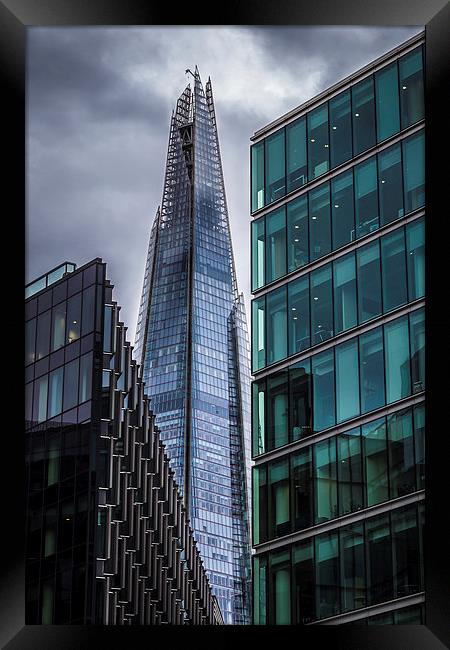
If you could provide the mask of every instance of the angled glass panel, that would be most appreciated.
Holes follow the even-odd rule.
[[[62,412],[63,379],[63,366],[49,373],[49,394],[48,413],[48,417],[51,418]]]
[[[336,406],[337,422],[341,422],[360,414],[359,392],[358,343],[357,337],[351,340],[336,346],[335,351],[336,381]]]
[[[265,403],[266,383],[265,379],[253,382],[252,387],[252,424],[253,456],[255,456],[265,452],[266,448],[266,412]]]
[[[71,343],[76,340],[79,339],[81,330],[81,293],[78,293],[68,299],[67,304],[66,331],[66,343]]]
[[[286,215],[285,206],[266,215],[266,284],[286,274]]]
[[[421,606],[414,606],[401,609],[394,612],[394,624],[413,625],[419,625],[423,624],[421,610]]]
[[[312,434],[312,397],[311,392],[312,388],[311,367],[310,359],[306,359],[289,367],[290,404],[291,414],[290,418],[291,438],[294,441],[308,436]]]
[[[78,403],[78,381],[79,363],[79,359],[76,359],[65,365],[64,378],[63,408],[64,411],[72,408]]]
[[[31,319],[25,323],[25,364],[28,365],[34,362],[35,358],[35,349],[36,327],[36,319]]]
[[[57,350],[65,345],[66,313],[66,303],[62,302],[53,308],[52,313],[52,323],[51,346],[51,350],[52,352]]]
[[[352,104],[353,140],[354,156],[368,149],[376,144],[375,125],[375,115],[374,86],[373,75],[368,78],[363,80],[352,87]]]
[[[366,488],[366,503],[368,507],[385,501],[389,499],[387,445],[386,436],[386,427],[385,418],[383,417],[362,426],[364,469]]]
[[[355,224],[354,201],[353,174],[353,170],[348,170],[331,181],[332,230],[332,248],[336,249],[346,244],[355,239]]]
[[[313,511],[314,507],[313,492],[313,476],[311,446],[291,455],[290,459],[291,465],[291,516],[294,531],[303,529],[313,525],[314,517]]]
[[[392,559],[391,534],[389,522],[389,515],[384,514],[366,520],[367,554],[367,604],[370,605],[390,600],[393,596],[393,587],[392,572],[393,566]]]
[[[289,468],[288,459],[286,458],[280,461],[275,461],[269,464],[269,506],[268,510],[269,514],[269,537],[272,538],[282,536],[290,532],[289,493]]]
[[[423,404],[414,407],[414,421],[415,451],[415,459],[417,474],[417,489],[425,489],[425,408]]]
[[[406,230],[407,263],[408,271],[408,297],[410,301],[423,297],[425,293],[425,226],[424,219],[422,218],[407,225]]]
[[[268,510],[267,489],[267,466],[261,466],[259,467],[253,467],[253,505],[252,509],[253,515],[253,541],[254,545],[267,541],[267,514]]]
[[[381,407],[385,404],[385,383],[384,362],[383,335],[382,326],[363,334],[359,337],[360,353],[360,377],[361,399],[361,413],[365,413]]]
[[[355,166],[355,206],[356,228],[356,237],[359,238],[379,228],[378,208],[377,165],[375,156]]]
[[[264,207],[264,141],[261,142],[256,144],[251,147],[251,173],[252,195],[252,212]]]
[[[420,132],[402,141],[403,153],[403,176],[404,180],[405,212],[407,213],[422,207],[425,203],[425,153],[424,132],[422,129]]]
[[[386,401],[388,404],[405,397],[411,394],[410,361],[408,321],[408,316],[403,317],[385,325],[384,329],[386,386]]]
[[[288,370],[283,370],[272,375],[267,378],[267,418],[268,450],[279,447],[288,443],[288,420],[289,416],[288,395]]]
[[[315,523],[318,524],[334,518],[338,516],[337,475],[336,448],[336,438],[332,437],[322,442],[315,444],[313,448],[314,458],[315,482]]]
[[[95,286],[91,286],[83,291],[82,296],[82,326],[81,335],[83,336],[91,332],[94,328],[95,306]]]
[[[295,613],[294,624],[305,624],[315,620],[316,616],[314,587],[315,583],[314,566],[314,539],[309,539],[300,542],[293,547],[292,556],[293,569],[292,573],[293,583],[293,591],[295,603],[294,607]]]
[[[290,578],[291,574],[290,565],[290,553],[288,550],[270,554],[269,566],[270,574],[270,588],[273,606],[270,609],[271,619],[271,623],[276,625],[291,624],[291,593]]]
[[[252,300],[252,366],[253,372],[262,368],[266,365],[266,353],[265,330],[265,296]]]
[[[309,276],[307,275],[290,282],[288,285],[288,317],[289,339],[289,356],[310,347],[310,319],[309,306],[310,302],[309,289]]]
[[[265,176],[266,198],[266,205],[269,204],[285,195],[286,191],[285,176],[286,171],[285,166],[285,129],[281,130],[270,136],[265,139]]]
[[[378,178],[379,182],[380,222],[382,226],[404,216],[403,193],[403,181],[402,172],[401,149],[400,142],[395,145],[378,154]]]
[[[364,507],[363,476],[362,456],[360,428],[357,427],[337,436],[338,461],[337,465],[338,469],[339,505],[339,516],[352,512],[360,510]]]
[[[311,302],[311,341],[312,345],[318,344],[332,337],[334,332],[333,325],[332,281],[331,263],[320,268],[310,273],[311,290],[310,288]]]
[[[340,561],[341,567],[342,605],[342,611],[348,611],[364,607],[366,604],[365,552],[363,523],[354,524],[346,526],[340,529]]]
[[[424,118],[424,90],[423,71],[422,48],[421,46],[400,58],[399,63],[400,92],[401,114],[401,125],[403,129]]]
[[[377,104],[377,140],[379,142],[391,136],[400,130],[400,112],[399,103],[398,80],[397,61],[375,73],[375,77]]]
[[[412,394],[425,390],[425,312],[423,308],[410,314],[410,329],[411,351]]]
[[[287,296],[286,285],[267,294],[267,316],[267,365],[287,357]]]
[[[306,119],[303,117],[298,120],[286,126],[286,137],[287,177],[287,192],[290,192],[305,184],[308,180],[307,171],[307,156],[306,133]]]
[[[402,228],[381,238],[381,254],[383,301],[383,313],[407,303],[407,298],[406,262],[405,247],[405,236],[404,229]]]
[[[263,286],[265,282],[265,217],[252,222],[251,226],[252,248],[252,291],[253,291]]]
[[[350,90],[346,90],[330,100],[329,105],[330,135],[330,145],[331,169],[352,158],[352,135],[351,112],[351,101]]]
[[[253,559],[253,574],[254,578],[253,587],[253,620],[255,625],[265,625],[267,621],[266,601],[267,597],[267,556],[255,556]]]
[[[336,334],[356,326],[357,324],[356,268],[354,251],[333,262],[334,305],[334,329]]]
[[[395,498],[400,497],[415,491],[415,468],[414,447],[413,424],[412,409],[395,413],[387,418],[389,457],[390,497]]]
[[[309,262],[309,242],[308,215],[308,207],[307,194],[287,204],[287,237],[288,259],[288,272],[294,271]]]
[[[381,286],[380,251],[378,240],[356,250],[357,259],[358,305],[359,323],[362,323],[375,317],[380,315],[382,310]]]
[[[78,402],[82,403],[92,398],[92,354],[85,354],[80,359],[80,367],[79,390],[79,395]]]
[[[328,103],[326,103],[307,114],[308,128],[308,168],[309,172],[308,177],[311,180],[328,171],[329,167],[329,143],[328,120]]]
[[[314,427],[314,431],[319,431],[335,424],[335,390],[334,367],[334,357],[333,350],[328,350],[312,357],[313,391]]]
[[[33,409],[33,420],[38,423],[44,421],[47,417],[47,407],[48,385],[48,375],[44,375],[34,382]]]
[[[44,357],[49,353],[50,337],[51,309],[38,316],[37,321],[36,350],[36,354],[35,359],[36,361]]]
[[[420,567],[420,556],[417,517],[417,508],[415,504],[392,512],[393,557],[394,583],[394,597],[399,598],[413,594],[421,590]]]
[[[310,256],[310,262],[325,255],[331,251],[331,230],[330,207],[330,184],[327,182],[309,193],[309,214]]]
[[[318,618],[323,618],[337,614],[340,610],[340,590],[338,537],[338,533],[327,533],[315,537],[316,579],[316,609]]]

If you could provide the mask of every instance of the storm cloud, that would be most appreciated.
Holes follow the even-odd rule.
[[[80,265],[98,256],[108,264],[108,275],[115,287],[115,297],[122,306],[121,318],[129,328],[128,339],[133,342],[151,222],[161,199],[171,111],[188,81],[184,70],[198,66],[204,84],[210,75],[212,81],[239,288],[244,292],[248,309],[250,293],[249,264],[249,139],[257,129],[307,100],[421,30],[417,27],[243,27],[29,28],[27,48],[27,237],[26,274],[28,282],[66,259]]]

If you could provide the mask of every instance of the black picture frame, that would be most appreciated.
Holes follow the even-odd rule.
[[[234,0],[222,4],[221,24],[296,25],[425,25],[426,35],[426,178],[427,204],[426,234],[427,244],[426,267],[427,422],[426,453],[427,461],[425,546],[426,626],[378,626],[362,627],[320,626],[284,629],[258,626],[210,628],[156,628],[129,627],[126,632],[121,628],[70,626],[24,626],[24,455],[22,413],[23,399],[22,351],[25,241],[25,150],[24,145],[26,27],[38,25],[172,25],[176,15],[178,24],[216,24],[217,19],[203,12],[202,5],[185,4],[182,8],[137,0],[126,2],[118,0],[45,0],[9,0],[0,2],[0,70],[2,75],[4,140],[6,144],[3,199],[9,198],[9,207],[3,210],[3,251],[13,253],[4,267],[3,319],[7,327],[4,346],[10,357],[4,367],[3,414],[2,573],[0,583],[0,643],[9,650],[32,648],[85,648],[97,644],[109,647],[133,647],[154,642],[155,635],[171,644],[173,634],[183,634],[180,640],[192,644],[191,634],[206,634],[205,640],[210,644],[213,634],[226,641],[229,634],[247,637],[248,643],[278,641],[278,636],[294,632],[294,643],[301,645],[320,641],[335,649],[355,650],[365,648],[439,649],[450,643],[450,615],[448,541],[446,530],[448,506],[448,469],[446,409],[448,399],[448,341],[450,322],[444,310],[448,293],[445,264],[448,238],[447,165],[439,160],[445,150],[444,134],[448,133],[446,107],[450,7],[442,0],[383,0],[368,2],[349,0],[333,3],[323,0],[306,3],[287,0],[257,5],[254,0],[247,4]],[[17,370],[10,389],[11,368]]]

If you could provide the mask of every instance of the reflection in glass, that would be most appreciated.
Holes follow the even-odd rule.
[[[266,176],[265,180],[266,192],[266,205],[285,195],[286,188],[285,183],[285,133],[283,128],[281,130],[265,139],[265,164]]]
[[[267,421],[268,443],[268,451],[288,443],[288,371],[284,370],[274,374],[267,378]]]
[[[252,231],[252,290],[256,290],[265,284],[265,216],[263,218],[253,221],[251,225]]]
[[[314,445],[315,489],[315,523],[318,524],[338,516],[337,487],[336,450],[336,438],[333,437]]]
[[[376,144],[375,131],[375,113],[373,76],[371,76],[352,86],[352,104],[353,136],[354,155],[361,153]]]
[[[405,202],[405,209],[406,213],[417,209],[423,206],[425,202],[425,155],[424,132],[422,129],[420,132],[402,141],[403,153],[403,169]]]
[[[330,252],[331,248],[331,234],[330,211],[330,186],[328,182],[309,192],[309,203],[310,245],[310,262]]]
[[[273,606],[271,609],[272,618],[271,623],[278,625],[291,623],[291,606],[290,583],[290,555],[289,551],[282,551],[282,552],[270,554],[270,574],[271,594],[273,598]]]
[[[39,315],[37,319],[36,353],[35,360],[39,360],[45,356],[49,353],[50,324],[51,318],[51,310],[49,310]]]
[[[289,495],[289,471],[288,458],[269,464],[269,532],[270,538],[282,536],[290,532]]]
[[[291,429],[293,442],[294,441],[312,434],[312,407],[311,384],[311,363],[309,358],[303,361],[293,365],[289,369],[290,400],[291,416]]]
[[[412,410],[407,410],[393,414],[387,418],[389,453],[389,462],[390,492],[391,498],[396,498],[415,491],[415,467]]]
[[[352,157],[352,135],[350,90],[346,90],[329,101],[330,125],[330,143],[331,169],[348,160]]]
[[[332,285],[332,280],[331,263],[317,269],[310,274],[311,288],[311,331],[312,345],[320,343],[332,337],[333,333]]]
[[[397,61],[375,73],[375,78],[377,102],[377,140],[379,142],[391,136],[400,130],[399,100],[398,87],[398,80]]]
[[[425,228],[424,219],[422,218],[407,225],[406,230],[407,261],[408,271],[408,296],[410,301],[423,297],[425,292]]]
[[[417,519],[417,509],[415,505],[392,511],[392,528],[394,560],[394,597],[404,597],[417,592],[421,590],[420,579],[419,545]]]
[[[313,390],[314,400],[314,430],[319,431],[335,424],[335,402],[334,359],[333,350],[331,349],[312,357]]]
[[[367,506],[371,506],[389,499],[388,480],[386,431],[385,418],[380,418],[362,426],[364,466],[366,485],[366,500]]]
[[[287,357],[287,322],[286,285],[267,294],[267,365]]]
[[[364,507],[363,486],[362,459],[360,428],[356,428],[341,434],[337,437],[338,453],[338,473],[339,495],[339,515],[341,515],[360,510]]]
[[[288,284],[288,317],[289,339],[289,355],[304,350],[310,346],[310,337],[309,288],[309,276],[304,276],[293,281]]]
[[[316,609],[318,618],[323,618],[337,614],[340,610],[339,558],[338,551],[338,537],[337,533],[329,533],[320,535],[315,538],[316,552]]]
[[[375,156],[360,164],[355,167],[355,201],[356,235],[358,238],[379,228],[378,209],[377,170],[376,156]]]
[[[308,225],[308,211],[307,196],[304,195],[287,204],[287,236],[288,258],[288,272],[293,271],[309,262]]]
[[[49,407],[48,417],[51,418],[62,412],[63,377],[63,366],[49,373]]]
[[[328,121],[328,104],[326,103],[307,114],[308,128],[308,159],[309,179],[312,180],[329,170],[329,144]]]
[[[332,227],[333,249],[337,249],[355,239],[354,191],[353,184],[353,170],[349,170],[331,180]]]
[[[264,206],[264,141],[263,141],[251,147],[252,186],[252,212]]]
[[[382,328],[379,327],[363,334],[359,337],[360,353],[360,375],[361,397],[361,413],[366,413],[382,406],[385,404],[383,336]]]
[[[389,519],[389,515],[381,515],[367,520],[366,525],[367,547],[367,574],[368,578],[367,591],[368,600],[367,604],[370,605],[389,600],[393,597],[392,570],[392,556],[390,532]]]
[[[307,158],[306,135],[306,119],[303,117],[286,126],[286,137],[287,177],[287,192],[290,192],[305,184],[308,180],[307,175]]]
[[[252,365],[253,371],[263,368],[266,364],[265,324],[265,296],[252,300]]]
[[[380,262],[379,241],[374,242],[357,249],[357,270],[358,292],[358,306],[359,322],[362,323],[381,314],[381,289]]]
[[[404,216],[402,176],[401,145],[397,144],[385,150],[378,155],[378,169],[380,212],[380,218],[381,226]]]
[[[62,302],[52,309],[52,331],[51,350],[52,352],[57,350],[65,345],[66,307],[66,303]]]
[[[336,346],[335,351],[336,379],[336,400],[337,422],[341,422],[359,414],[360,410],[359,397],[358,347],[358,340],[356,338]]]
[[[411,353],[412,390],[413,394],[423,391],[425,388],[425,313],[423,308],[410,314]]]
[[[253,456],[264,453],[265,449],[265,397],[266,383],[264,378],[263,380],[255,381],[252,385],[252,427],[253,449]]]
[[[342,611],[348,611],[362,607],[366,605],[365,593],[366,589],[365,578],[365,567],[364,544],[363,524],[360,523],[347,526],[340,529],[340,554],[341,574],[342,596]]]
[[[292,574],[294,582],[295,614],[295,619],[294,623],[298,624],[300,623],[305,624],[312,621],[316,618],[315,602],[314,585],[315,581],[314,576],[314,548],[312,539],[308,539],[295,545],[292,552],[293,570]]]
[[[386,400],[388,404],[392,402],[407,396],[411,394],[409,343],[408,320],[406,316],[385,325],[384,329],[385,343],[386,392]]]
[[[334,303],[334,326],[336,334],[342,331],[344,331],[357,325],[356,275],[355,256],[353,252],[340,258],[333,263]]]
[[[404,229],[402,228],[381,238],[382,283],[383,293],[383,312],[386,312],[407,302],[406,260],[405,253],[405,242]]]
[[[267,540],[267,520],[266,522],[268,508],[267,497],[267,466],[253,467],[253,502],[252,506],[253,518],[253,540],[254,546]]]
[[[310,526],[313,524],[313,487],[312,482],[313,476],[312,469],[311,446],[291,456],[291,493],[293,528],[295,530],[301,530]]]
[[[77,358],[65,366],[64,379],[64,397],[63,410],[65,411],[76,405],[78,401],[78,381],[79,359]]]
[[[400,95],[402,129],[416,122],[424,117],[424,86],[423,77],[422,46],[405,55],[399,59]]]
[[[266,215],[266,282],[268,283],[286,274],[286,217],[285,208],[284,206],[279,209]]]
[[[81,305],[81,292],[68,299],[67,303],[67,310],[66,333],[66,342],[71,343],[80,337]]]

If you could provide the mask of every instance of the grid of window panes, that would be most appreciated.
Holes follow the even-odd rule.
[[[424,129],[407,137],[313,189],[252,222],[251,226],[252,252],[252,291],[256,290],[392,222],[424,206],[425,200]]]
[[[26,570],[26,623],[45,624],[57,620],[62,623],[85,623],[87,614],[85,610],[86,568],[87,553],[94,555],[93,539],[88,538],[88,518],[95,487],[90,476],[90,464],[92,400],[95,373],[94,348],[102,328],[104,265],[95,263],[71,273],[64,281],[57,282],[26,302],[26,437],[27,525]]]
[[[304,624],[362,608],[421,593],[424,588],[423,540],[424,503],[418,502],[342,526],[338,529],[303,539],[290,547],[255,556],[253,560],[254,589],[253,594],[253,624]],[[395,614],[386,612],[387,623],[402,622],[402,609]],[[411,622],[420,623],[421,616],[411,620],[411,608],[405,609],[405,617]],[[369,624],[380,622],[376,620],[368,620]]]
[[[252,359],[253,371],[261,370],[266,366],[320,344],[337,335],[423,297],[425,292],[425,229],[424,218],[419,218],[312,271],[252,301]]]
[[[315,433],[424,391],[425,387],[425,319],[424,308],[419,308],[403,316],[369,330],[342,343],[253,382],[252,387],[252,449],[255,456],[309,436]]]
[[[422,403],[378,418],[266,463],[253,467],[253,545],[260,544],[387,501],[408,495],[425,488],[425,407]]]
[[[421,45],[363,79],[316,108],[252,146],[251,151],[251,209],[252,213],[264,207],[335,168],[423,119],[424,115],[424,49]]]

